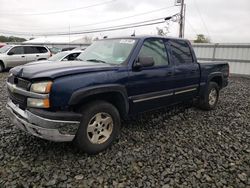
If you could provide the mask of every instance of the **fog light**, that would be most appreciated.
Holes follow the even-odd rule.
[[[43,108],[49,108],[50,106],[49,99],[42,99],[28,98],[27,101],[27,105],[28,107]]]

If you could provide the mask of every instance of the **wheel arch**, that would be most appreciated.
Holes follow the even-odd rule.
[[[0,61],[0,65],[4,66],[3,67],[3,69],[5,69],[5,65],[3,61],[1,59]]]
[[[86,88],[75,91],[72,95],[69,101],[69,106],[74,106],[72,107],[76,110],[78,109],[85,104],[95,100],[103,100],[108,102],[114,105],[118,110],[121,116],[121,117],[126,118],[128,114],[129,108],[129,106],[127,94],[125,87],[120,85],[103,85],[105,86],[100,86],[96,87]]]
[[[209,82],[213,82],[217,83],[220,89],[222,88],[223,84],[223,76],[221,72],[215,72],[217,73],[213,73],[209,75],[208,83],[206,84],[209,84]]]

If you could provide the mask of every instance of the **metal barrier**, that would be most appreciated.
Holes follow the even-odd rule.
[[[250,44],[220,44],[216,43],[218,44],[192,44],[198,59],[201,63],[205,61],[226,61],[229,63],[230,67],[230,72],[236,74],[243,74],[250,75]]]

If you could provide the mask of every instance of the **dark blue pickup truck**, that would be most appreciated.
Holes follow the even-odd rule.
[[[120,132],[120,120],[145,111],[147,111],[179,103],[197,100],[201,109],[210,110],[216,107],[220,90],[228,84],[229,68],[228,63],[198,63],[194,52],[189,41],[181,39],[169,38],[154,36],[135,37],[113,38],[96,41],[79,56],[77,61],[38,63],[29,64],[11,69],[7,82],[9,98],[7,105],[9,115],[14,124],[24,131],[41,138],[54,141],[73,141],[82,150],[91,154],[97,153],[110,146]]]

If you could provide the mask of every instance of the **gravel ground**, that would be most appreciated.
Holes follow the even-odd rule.
[[[219,187],[250,187],[250,79],[244,78],[232,78],[228,87],[221,92],[220,100],[216,110],[207,112],[192,108],[176,115],[169,115],[165,112],[144,115],[141,120],[124,123],[120,139],[111,148],[96,156],[89,156],[83,153],[79,153],[70,143],[54,143],[30,136],[14,128],[6,116],[5,108],[6,98],[5,80],[8,73],[0,74],[0,87],[3,88],[0,93],[0,187],[99,187]]]

